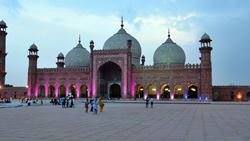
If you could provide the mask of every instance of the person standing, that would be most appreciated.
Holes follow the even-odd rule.
[[[85,102],[85,112],[88,113],[89,106],[88,97]]]

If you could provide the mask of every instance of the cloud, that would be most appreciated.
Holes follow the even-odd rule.
[[[20,8],[14,16],[9,15],[9,24],[7,41],[9,54],[8,55],[7,65],[8,69],[7,82],[16,85],[26,85],[28,59],[26,58],[28,47],[34,42],[38,45],[39,51],[38,67],[55,67],[56,57],[59,52],[63,52],[65,56],[77,43],[79,32],[82,37],[83,46],[88,49],[88,42],[91,40],[95,40],[95,49],[101,49],[105,41],[120,29],[120,18],[112,14],[89,13],[89,12],[83,10],[79,12],[73,9],[65,7],[57,7],[42,1],[19,0]],[[198,53],[197,49],[195,50],[189,47],[194,45],[197,40],[197,26],[190,20],[198,15],[194,13],[184,14],[186,15],[172,16],[165,16],[149,15],[130,17],[133,20],[125,21],[125,28],[131,35],[136,37],[141,44],[143,53],[146,57],[146,64],[153,64],[153,53],[156,49],[159,46],[166,40],[168,27],[171,31],[171,38],[178,44],[182,46],[188,56],[189,53]],[[14,76],[21,73],[24,74],[17,80]],[[25,60],[15,65],[16,60]],[[192,60],[198,60],[198,57]],[[187,58],[188,61],[193,59]]]

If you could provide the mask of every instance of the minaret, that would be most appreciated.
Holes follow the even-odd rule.
[[[7,53],[6,52],[6,37],[7,33],[6,30],[7,26],[5,22],[3,21],[4,20],[0,21],[0,85],[2,88],[5,84],[5,80],[6,72],[5,68],[6,58]]]
[[[201,43],[201,47],[199,48],[201,55],[200,59],[201,61],[201,77],[200,75],[201,83],[200,93],[204,99],[207,95],[209,99],[212,99],[212,72],[211,55],[212,48],[211,45],[211,41],[212,41],[209,36],[209,35],[205,33],[201,38],[201,40],[199,42]]]
[[[57,57],[57,60],[56,65],[57,63],[57,68],[64,68],[64,64],[65,64],[64,60],[64,56],[63,53],[60,52]]]
[[[89,96],[92,97],[93,95],[93,89],[97,89],[94,87],[96,86],[92,84],[93,82],[93,54],[94,46],[94,42],[92,39],[89,44],[90,50],[90,83],[89,81],[90,85],[90,92]]]
[[[142,55],[141,60],[141,65],[144,66],[145,62],[145,57],[146,56]]]
[[[34,44],[32,44],[28,50],[29,50],[29,54],[28,56],[29,60],[28,73],[28,96],[32,98],[34,98],[35,97],[37,93],[36,91],[36,87],[37,71],[37,61],[38,57],[39,57],[37,53],[38,53],[38,49],[36,45]]]

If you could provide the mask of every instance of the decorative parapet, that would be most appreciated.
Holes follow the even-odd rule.
[[[49,73],[64,72],[89,72],[90,70],[90,68],[88,67],[74,67],[70,68],[39,68],[37,69],[37,73]]]
[[[103,55],[108,54],[114,54],[123,53],[127,53],[129,50],[129,48],[124,48],[120,49],[115,49],[101,50],[93,50],[93,54]]]
[[[201,65],[199,64],[187,64],[183,65],[154,65],[140,66],[136,66],[136,70],[139,70],[137,71],[142,70],[170,70],[185,69],[190,69],[188,70],[193,69],[200,69]]]

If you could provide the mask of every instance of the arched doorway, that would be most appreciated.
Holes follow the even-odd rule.
[[[110,87],[110,92],[109,90],[110,94],[110,98],[121,98],[121,90],[120,85],[116,84],[112,84]]]
[[[183,99],[184,93],[184,88],[180,85],[176,85],[174,88],[174,98],[177,99]]]
[[[45,89],[44,85],[40,85],[39,88],[38,98],[44,98],[45,96]]]
[[[247,100],[250,101],[250,92],[247,92],[246,97],[247,95]]]
[[[188,88],[188,98],[191,99],[197,99],[198,97],[198,87],[194,85],[190,85]]]
[[[170,99],[170,89],[169,85],[165,84],[161,87],[161,98],[168,99]]]
[[[60,85],[59,90],[59,96],[62,97],[66,97],[66,87],[64,85]]]
[[[121,89],[119,84],[121,84],[121,77],[122,71],[120,67],[117,64],[110,61],[101,66],[98,70],[99,81],[98,90],[99,96],[103,97],[104,98],[109,98],[109,96],[113,96],[113,94],[107,92],[112,92],[114,89],[118,91],[119,90],[121,96]],[[113,86],[112,86],[113,84],[118,84]],[[112,87],[112,91],[111,90],[111,85]],[[119,89],[118,87],[119,85]]]
[[[135,94],[136,98],[144,98],[144,89],[142,85],[141,84],[137,84],[136,87],[136,93]]]
[[[88,97],[88,89],[86,85],[82,85],[80,88],[80,96],[81,98],[85,98]]]
[[[74,84],[73,83],[70,87],[70,92],[71,94],[75,99],[76,95],[76,85]]]
[[[148,88],[148,97],[151,98],[156,98],[156,87],[153,85],[149,85]]]
[[[49,97],[51,98],[55,97],[55,87],[52,85],[50,85],[49,88]]]

